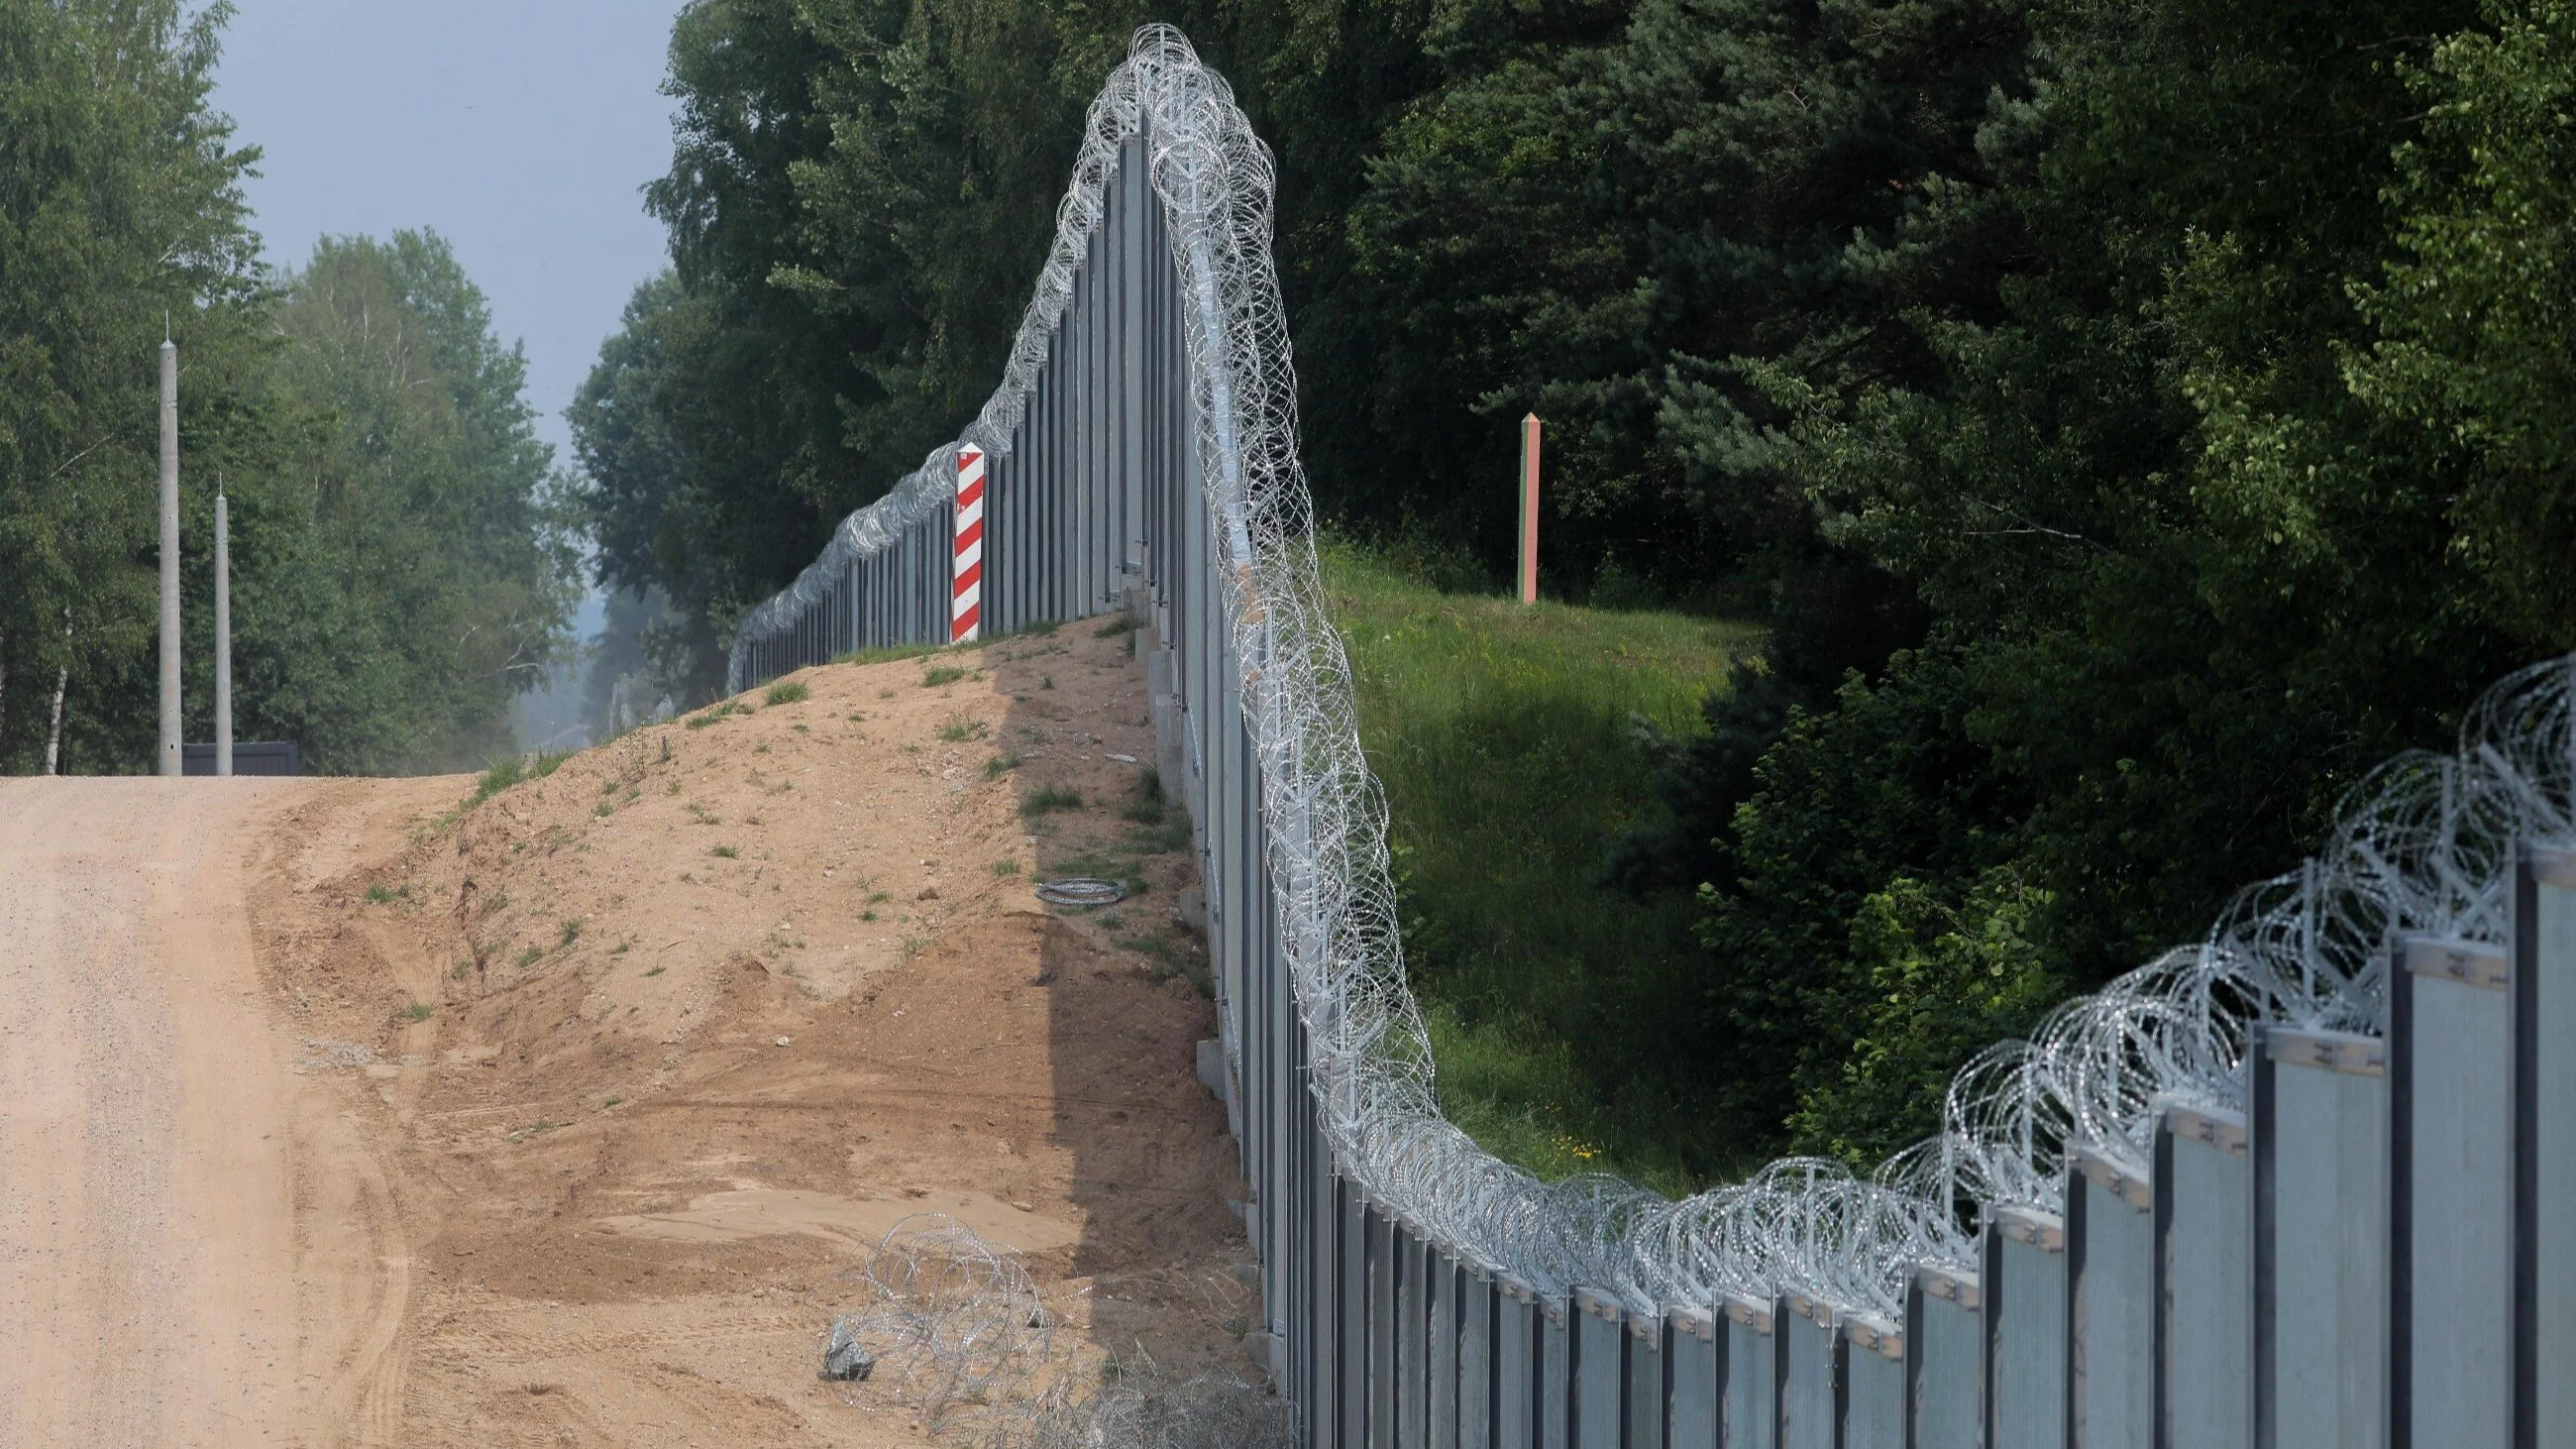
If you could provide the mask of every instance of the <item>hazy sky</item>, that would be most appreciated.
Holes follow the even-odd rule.
[[[663,230],[640,210],[639,187],[668,167],[671,103],[658,92],[675,0],[241,0],[226,36],[216,104],[237,121],[239,137],[266,152],[248,192],[272,263],[301,264],[319,236],[430,226],[448,238],[465,270],[488,294],[498,335],[524,341],[541,434],[567,456],[562,414],[635,285],[664,263]]]

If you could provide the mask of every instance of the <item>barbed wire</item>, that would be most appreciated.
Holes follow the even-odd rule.
[[[2501,681],[2469,712],[2454,754],[2408,753],[2385,764],[2350,792],[2328,844],[2299,870],[2243,892],[2199,944],[2171,951],[2052,1013],[2026,1041],[1999,1043],[1970,1060],[1948,1088],[1941,1133],[1860,1175],[1831,1160],[1795,1159],[1678,1202],[1598,1173],[1547,1183],[1481,1149],[1440,1112],[1425,1022],[1406,980],[1388,868],[1385,802],[1359,747],[1349,661],[1325,608],[1298,435],[1294,369],[1271,253],[1273,162],[1226,88],[1173,28],[1144,27],[1093,106],[1054,242],[1001,386],[966,439],[1006,453],[1127,140],[1143,130],[1181,281],[1206,517],[1243,714],[1260,766],[1266,863],[1297,1008],[1307,1028],[1319,1120],[1339,1171],[1457,1257],[1555,1294],[1582,1286],[1619,1296],[1634,1312],[1794,1291],[1843,1309],[1899,1313],[1907,1264],[1974,1266],[1973,1203],[2060,1210],[2068,1154],[2079,1144],[2143,1170],[2158,1096],[2242,1110],[2248,1030],[2258,1020],[2367,1033],[2381,1030],[2380,962],[2392,931],[2501,941],[2513,841],[2569,833],[2571,659],[2540,664]],[[746,644],[789,628],[847,563],[936,512],[955,461],[952,443],[881,501],[850,516],[806,576],[746,619],[734,653],[738,690]]]

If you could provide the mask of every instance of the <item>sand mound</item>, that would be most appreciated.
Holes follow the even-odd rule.
[[[1258,1311],[1245,1287],[1234,1151],[1219,1107],[1194,1080],[1194,1043],[1214,1032],[1201,944],[1180,920],[1188,824],[1153,791],[1143,678],[1123,633],[1092,621],[959,653],[815,669],[691,718],[642,730],[466,807],[470,779],[332,784],[284,816],[267,840],[269,891],[255,903],[270,983],[305,1042],[299,1070],[343,1075],[367,1120],[394,1139],[409,1243],[403,1443],[880,1443],[917,1437],[895,1385],[822,1385],[813,1373],[824,1330],[865,1247],[910,1212],[941,1211],[1023,1252],[1073,1337],[1182,1366],[1240,1362],[1233,1340]],[[1108,910],[1054,909],[1035,899],[1033,881],[1059,872],[1111,876],[1133,893]]]

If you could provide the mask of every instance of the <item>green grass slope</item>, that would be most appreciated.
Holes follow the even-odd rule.
[[[1715,1158],[1716,1127],[1694,1104],[1687,1065],[1668,1044],[1675,1003],[1697,991],[1689,901],[1640,904],[1594,883],[1608,843],[1652,812],[1651,764],[1635,736],[1640,718],[1676,735],[1700,729],[1698,703],[1758,638],[1753,626],[1673,612],[1604,610],[1439,592],[1350,544],[1327,543],[1323,561],[1329,607],[1351,653],[1363,747],[1387,794],[1409,972],[1430,1019],[1444,1110],[1488,1149],[1547,1177],[1604,1169],[1670,1191],[1690,1190],[1731,1166]]]

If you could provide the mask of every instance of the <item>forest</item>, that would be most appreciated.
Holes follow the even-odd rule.
[[[297,741],[309,771],[377,774],[474,765],[515,749],[508,706],[563,649],[579,585],[569,517],[551,452],[535,437],[519,351],[498,344],[483,297],[435,233],[324,239],[299,267],[266,267],[241,183],[258,158],[208,102],[226,6],[188,11],[174,0],[0,0],[0,477],[0,772],[125,773],[150,769],[157,722],[157,350],[166,335],[180,347],[185,738],[212,739],[212,504],[220,487],[230,508],[237,737]]]
[[[1024,0],[696,0],[676,22],[668,83],[681,115],[673,166],[648,199],[670,230],[673,270],[641,287],[575,409],[582,496],[607,583],[671,601],[647,649],[682,698],[706,691],[732,619],[802,566],[830,526],[955,432],[993,385],[1051,224],[1083,107],[1138,22],[1177,21],[1233,84],[1279,163],[1278,255],[1301,376],[1306,466],[1329,526],[1455,590],[1499,585],[1510,545],[1512,420],[1531,409],[1549,419],[1546,591],[1592,605],[1662,604],[1760,623],[1765,644],[1708,685],[1701,729],[1639,731],[1659,801],[1576,888],[1688,903],[1700,954],[1686,990],[1633,991],[1606,974],[1583,1050],[1604,1091],[1649,1078],[1715,1131],[1705,1170],[1787,1147],[1869,1160],[1926,1132],[1957,1062],[2066,996],[2201,934],[2236,889],[2294,866],[2361,773],[2401,747],[2442,744],[2487,679],[2576,642],[2570,364],[2576,14],[2556,0],[1253,0],[1067,5]]]

